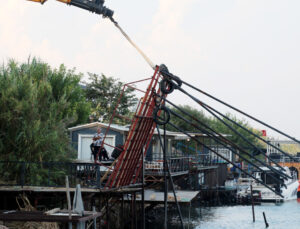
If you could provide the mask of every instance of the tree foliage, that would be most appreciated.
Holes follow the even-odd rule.
[[[184,118],[182,119],[174,115],[171,115],[171,122],[182,130],[189,132],[195,132],[199,133],[201,131],[195,127],[196,126],[191,125],[184,120],[185,119],[192,121],[191,122],[198,125],[200,125],[187,115],[183,113],[174,107],[171,108],[168,109],[170,109]],[[207,123],[212,121],[206,116],[205,116],[204,112],[191,107],[192,106],[186,105],[179,105],[178,107],[182,110],[190,115],[196,119],[200,120],[202,122]],[[177,129],[171,126],[168,126],[168,129],[174,131],[178,131]],[[200,126],[202,125],[199,126],[202,128],[204,128]]]
[[[86,97],[90,102],[92,106],[92,118],[95,120],[100,120],[108,123],[118,102],[118,100],[123,90],[124,84],[117,79],[103,75],[100,76],[96,74],[89,73],[89,83],[86,83]],[[137,100],[132,88],[125,87],[124,91],[117,109],[116,113],[117,115],[115,120],[114,118],[114,122],[118,124],[123,124],[127,123],[126,119],[118,118],[118,116],[131,116],[133,112],[132,113],[132,108],[136,106]]]
[[[81,78],[81,74],[75,74],[74,70],[68,70],[62,65],[57,69],[52,69],[45,63],[34,58],[26,63],[20,64],[12,60],[5,66],[0,69],[0,159],[10,161],[46,161],[65,160],[71,157],[71,152],[69,140],[66,128],[67,126],[85,122],[89,119],[90,105],[86,101],[84,93],[79,84]]]

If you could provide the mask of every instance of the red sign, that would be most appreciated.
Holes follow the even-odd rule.
[[[262,136],[266,137],[267,135],[266,130],[262,130]]]

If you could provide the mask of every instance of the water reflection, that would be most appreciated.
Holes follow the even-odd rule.
[[[289,201],[279,205],[271,204],[264,204],[259,206],[255,206],[255,214],[256,222],[253,224],[252,217],[252,211],[251,206],[234,206],[212,207],[206,207],[192,206],[190,217],[190,229],[260,229],[265,228],[265,225],[262,212],[265,212],[270,229],[300,229],[300,203],[295,200],[293,201]],[[172,209],[168,212],[169,218],[168,228],[180,228],[179,218],[176,209]],[[184,216],[184,220],[187,224],[189,214],[188,207],[183,207],[182,212]],[[157,228],[163,228],[163,218],[161,218],[158,223],[152,224],[150,228],[152,229]],[[184,228],[188,228],[186,224]],[[163,217],[163,214],[159,215]],[[150,227],[150,224],[146,225]]]
[[[265,212],[266,216],[269,226],[269,228],[273,229],[277,228],[280,229],[288,227],[288,229],[300,229],[300,203],[297,203],[297,201],[290,201],[279,205],[271,204],[264,204],[260,206],[255,206],[255,216],[256,220],[253,224],[252,217],[252,211],[251,206],[238,206],[222,207],[204,208],[200,217],[200,223],[194,228],[201,229],[205,228],[210,229],[222,229],[220,228],[229,229],[252,229],[265,228],[265,225],[262,212]]]

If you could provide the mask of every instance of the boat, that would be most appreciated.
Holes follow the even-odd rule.
[[[284,201],[297,199],[297,192],[298,186],[297,174],[289,169],[288,167],[283,167],[284,170],[281,170],[281,172],[291,177],[285,179],[277,173],[273,171],[267,167],[260,167],[261,171],[254,171],[253,176],[278,192],[280,192],[283,197],[278,195],[257,181],[253,181],[252,184],[253,193],[259,196],[260,202],[272,202],[279,203]],[[243,195],[251,196],[251,190],[249,186]],[[274,169],[280,171],[280,167],[273,166]],[[279,184],[278,180],[282,180],[283,184]],[[243,193],[237,193],[241,195]]]

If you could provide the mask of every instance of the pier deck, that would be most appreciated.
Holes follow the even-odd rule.
[[[163,203],[164,201],[164,192],[157,191],[153,190],[145,190],[145,203]],[[180,203],[187,204],[194,200],[199,193],[199,191],[176,191],[177,201]],[[168,203],[174,203],[175,205],[175,201],[174,196],[172,191],[168,192]],[[141,196],[137,194],[136,201],[141,201]]]

